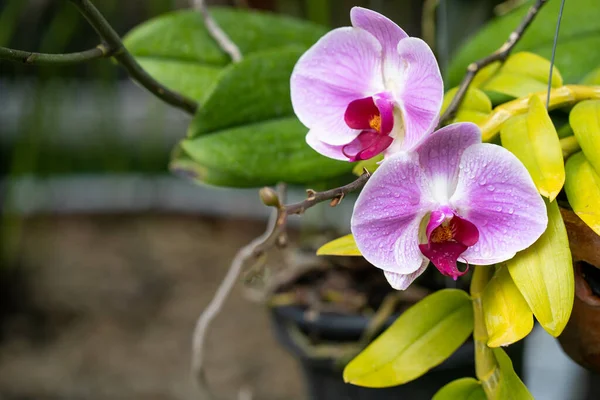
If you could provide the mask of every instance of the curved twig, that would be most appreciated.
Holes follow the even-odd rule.
[[[450,104],[440,119],[439,126],[443,125],[454,117],[464,98],[470,85],[478,72],[483,68],[497,61],[505,61],[515,46],[519,41],[538,13],[541,8],[549,0],[538,0],[531,7],[519,25],[509,36],[506,42],[498,49],[493,53],[471,64],[467,67],[467,71],[463,79],[460,84],[457,92]]]
[[[101,58],[109,57],[113,51],[105,45],[101,44],[94,48],[79,52],[60,54],[52,54],[31,52],[0,47],[0,59],[32,65],[69,65],[75,63],[85,62]]]
[[[74,4],[96,32],[109,48],[114,50],[113,56],[127,71],[130,76],[142,86],[159,98],[170,105],[177,107],[191,114],[195,113],[198,107],[198,103],[181,94],[171,90],[154,79],[140,66],[132,55],[125,48],[119,36],[100,12],[89,0],[69,0]]]

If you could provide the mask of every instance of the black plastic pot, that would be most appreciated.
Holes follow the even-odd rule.
[[[462,346],[446,361],[415,381],[397,387],[382,389],[374,389],[359,387],[344,383],[342,376],[342,367],[336,364],[334,359],[316,358],[308,354],[305,348],[292,338],[289,327],[294,327],[308,337],[315,338],[325,342],[346,343],[358,341],[369,323],[369,318],[358,315],[345,315],[330,313],[322,313],[313,319],[307,319],[304,308],[296,306],[273,307],[271,314],[276,336],[282,345],[300,361],[304,374],[310,400],[429,400],[445,384],[456,379],[475,376],[473,343],[469,341]],[[517,372],[521,371],[523,348],[522,341],[510,347],[509,351]],[[387,321],[387,327],[396,319],[397,315]]]

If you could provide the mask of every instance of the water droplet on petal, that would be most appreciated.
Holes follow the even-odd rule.
[[[496,211],[499,212],[503,211],[502,210],[502,208],[503,207],[500,206],[496,207]]]
[[[514,213],[514,209],[513,208],[509,208],[508,211],[508,213],[512,215]]]
[[[487,188],[488,191],[493,192],[495,189],[496,188],[492,185],[488,185]]]

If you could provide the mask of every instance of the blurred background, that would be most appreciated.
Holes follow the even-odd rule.
[[[236,250],[262,232],[267,213],[254,191],[199,187],[169,174],[167,167],[172,146],[184,136],[191,117],[166,105],[131,82],[119,66],[106,59],[62,67],[35,67],[0,60],[0,400],[116,399],[193,399],[189,375],[189,346],[195,319],[211,298]],[[297,363],[273,340],[265,307],[247,300],[242,290],[235,290],[222,316],[215,322],[208,341],[208,377],[217,392],[233,399],[239,388],[249,387],[257,400],[298,400],[307,398]],[[429,11],[436,1],[406,0],[222,0],[207,3],[255,8],[302,18],[333,27],[349,24],[349,9],[358,4],[385,13],[413,36],[434,36],[440,64],[444,67],[461,42],[493,16],[499,0],[442,0],[436,14]],[[0,46],[50,53],[72,52],[90,48],[98,43],[97,35],[69,2],[50,0],[0,0]],[[529,384],[538,399],[580,399],[586,392],[588,376],[563,357],[553,341],[541,334],[528,349]],[[156,15],[190,6],[184,0],[93,1],[120,35]],[[301,228],[320,227],[343,228],[351,210],[349,201],[333,214],[318,210],[307,215]],[[437,21],[437,32],[431,31],[428,22]],[[302,196],[300,188],[291,197]]]

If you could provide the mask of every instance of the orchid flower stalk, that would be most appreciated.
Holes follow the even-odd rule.
[[[301,122],[310,129],[305,140],[316,151],[330,158],[351,161],[365,160],[382,153],[388,155],[400,150],[411,150],[436,126],[443,98],[443,84],[439,68],[434,55],[428,45],[421,39],[410,37],[396,24],[384,16],[368,9],[354,7],[351,11],[352,26],[335,29],[324,36],[300,58],[291,76],[291,97],[294,110]]]
[[[469,264],[488,265],[506,261],[535,242],[545,230],[548,222],[545,205],[525,167],[511,152],[497,145],[481,143],[481,132],[474,123],[458,123],[443,128],[430,135],[412,152],[400,152],[386,159],[364,187],[356,202],[351,223],[351,228],[359,250],[369,262],[383,270],[391,286],[400,290],[406,289],[426,268],[430,260],[442,274],[456,279],[467,271],[458,270],[457,260]]]

